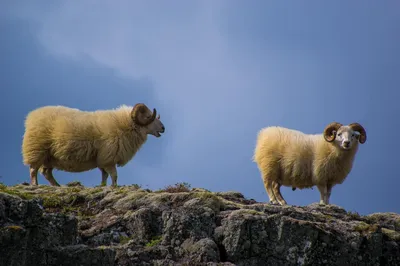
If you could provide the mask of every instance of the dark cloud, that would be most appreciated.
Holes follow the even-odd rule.
[[[246,4],[235,1],[174,1],[165,6],[161,4],[125,2],[119,6],[102,0],[94,7],[89,1],[58,3],[44,9],[32,4],[21,7],[14,6],[2,27],[1,62],[2,73],[1,81],[8,89],[2,98],[4,111],[16,109],[12,118],[3,118],[2,124],[9,124],[10,130],[2,134],[7,143],[2,151],[6,159],[2,163],[8,166],[7,176],[27,177],[27,171],[20,163],[20,150],[23,116],[31,109],[39,105],[61,103],[84,109],[111,108],[127,101],[145,101],[159,110],[167,128],[166,134],[160,139],[151,138],[130,164],[119,170],[122,184],[139,183],[154,188],[182,181],[213,190],[239,190],[247,196],[262,201],[268,201],[257,167],[251,160],[258,130],[267,125],[281,125],[312,133],[320,133],[326,124],[334,120],[346,123],[357,121],[365,126],[369,135],[367,143],[361,147],[352,172],[344,184],[333,188],[332,203],[364,213],[375,211],[400,211],[389,196],[398,184],[393,141],[400,127],[395,116],[400,111],[397,102],[397,89],[400,79],[395,70],[400,68],[398,27],[400,20],[397,4],[366,4],[348,3],[345,7],[334,2],[328,5],[317,3],[288,5],[258,1]],[[284,188],[283,193],[289,203],[300,205],[318,201],[318,190],[294,191]],[[92,185],[100,182],[99,172],[76,175],[57,173],[65,181],[78,178]],[[16,181],[10,177],[6,181],[11,183]],[[26,22],[12,22],[11,18]]]

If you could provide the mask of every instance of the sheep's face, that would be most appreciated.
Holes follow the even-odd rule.
[[[160,119],[160,115],[158,115],[154,121],[147,126],[147,133],[153,135],[158,138],[159,137],[162,135],[159,133],[163,133],[165,132],[165,128],[163,124]]]
[[[344,150],[351,150],[353,147],[358,145],[358,142],[362,144],[366,142],[367,136],[366,131],[363,126],[358,123],[352,123],[345,126],[337,122],[333,122],[325,127],[323,135],[326,141],[334,143]]]
[[[343,149],[346,150],[350,150],[352,147],[357,145],[360,135],[360,133],[354,130],[348,126],[342,126],[337,130],[336,134],[335,143]]]
[[[145,133],[153,135],[156,137],[160,137],[162,135],[159,133],[164,133],[165,129],[165,128],[163,124],[160,120],[160,115],[157,115],[157,112],[155,108],[153,109],[153,113],[145,104],[141,103],[137,103],[133,108],[131,112],[131,116],[134,122],[138,125],[145,129]]]

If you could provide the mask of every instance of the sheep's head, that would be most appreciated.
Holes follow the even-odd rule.
[[[150,134],[156,136],[154,137],[159,137],[162,135],[159,133],[164,133],[165,129],[164,125],[163,124],[160,120],[160,115],[157,116],[157,112],[155,108],[153,109],[153,113],[145,104],[141,103],[138,103],[133,107],[131,115],[134,122],[140,126],[145,127],[147,130],[147,134]]]
[[[365,129],[361,125],[357,123],[352,123],[348,125],[344,125],[334,122],[328,125],[327,125],[324,131],[324,137],[327,142],[331,142],[335,141],[342,149],[346,150],[350,150],[357,141],[362,144],[365,143],[367,137]]]

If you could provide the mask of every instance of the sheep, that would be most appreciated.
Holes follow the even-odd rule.
[[[101,186],[106,186],[109,174],[112,180],[112,187],[117,186],[117,171],[116,166],[121,167],[128,163],[147,140],[147,134],[153,135],[158,138],[166,131],[155,108],[151,111],[144,103],[138,103],[134,107],[123,105],[113,110],[99,110],[91,112],[62,106],[46,106],[35,109],[26,116],[22,147],[23,164],[30,167],[30,185],[38,185],[37,175],[40,171],[52,186],[60,186],[52,174],[53,169],[76,173],[91,170],[95,168],[100,169],[102,176]]]
[[[253,156],[253,160],[257,165],[271,204],[287,205],[280,191],[281,186],[292,187],[293,191],[297,188],[302,189],[317,186],[320,193],[320,205],[329,205],[332,187],[343,182],[352,169],[354,159],[358,149],[358,143],[365,144],[367,137],[365,129],[358,123],[352,123],[348,125],[343,125],[337,122],[333,122],[325,127],[323,134],[306,134],[297,130],[281,127],[267,127],[260,130],[258,134]]]

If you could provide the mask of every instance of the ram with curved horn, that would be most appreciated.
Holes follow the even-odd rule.
[[[123,105],[115,110],[101,110],[90,112],[62,106],[45,106],[32,111],[27,116],[25,122],[25,131],[22,146],[23,163],[29,166],[31,185],[38,185],[37,174],[39,170],[52,185],[59,186],[52,173],[53,169],[69,172],[82,172],[97,168],[102,171],[102,180],[101,185],[106,185],[108,176],[112,178],[112,186],[117,186],[117,166],[123,166],[129,162],[146,141],[148,135],[160,136],[166,130],[155,108],[151,111],[145,104],[139,103],[132,107]]]
[[[281,186],[291,186],[293,191],[297,188],[303,189],[317,186],[320,193],[320,204],[329,204],[332,189],[335,185],[343,183],[353,167],[353,162],[358,149],[358,144],[364,144],[367,138],[366,131],[359,123],[352,123],[348,125],[343,125],[337,122],[332,122],[326,126],[322,134],[308,134],[295,130],[282,127],[267,127],[261,130],[258,134],[256,145],[253,158],[258,167],[271,203],[283,205],[287,204],[280,191]]]

